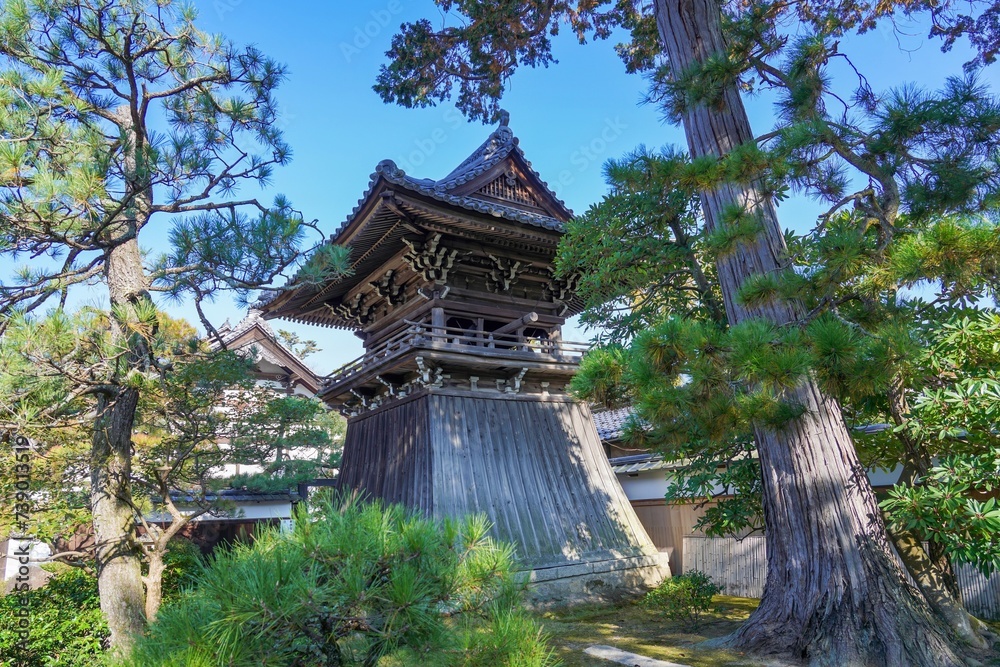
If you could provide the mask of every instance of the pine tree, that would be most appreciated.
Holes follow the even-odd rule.
[[[109,338],[101,347],[99,362],[72,375],[73,389],[96,398],[91,445],[91,500],[102,605],[115,647],[126,648],[143,627],[143,592],[132,511],[132,433],[143,390],[164,371],[151,349],[156,324],[152,293],[193,299],[208,331],[215,331],[203,314],[202,303],[224,288],[243,295],[270,282],[296,261],[309,225],[279,196],[271,207],[235,194],[244,182],[266,187],[274,167],[287,163],[291,154],[277,127],[273,94],[285,71],[253,47],[243,48],[197,30],[194,9],[181,9],[167,1],[7,0],[0,7],[0,94],[7,110],[0,120],[0,252],[10,259],[32,258],[0,287],[0,331],[16,316],[66,305],[70,292],[97,282],[107,292]],[[139,242],[154,230],[168,240],[166,252],[147,254]],[[327,251],[319,255],[303,275],[318,275],[335,266],[338,258]]]
[[[495,543],[488,535],[489,524],[481,515],[435,522],[399,506],[339,500],[319,503],[310,513],[299,511],[292,534],[282,535],[276,529],[262,530],[252,545],[241,544],[221,554],[196,577],[195,586],[176,603],[167,607],[138,644],[128,667],[204,666],[307,665],[374,667],[379,664],[482,667],[548,667],[558,663],[539,625],[522,608],[523,585],[515,571],[512,545]]]
[[[705,254],[705,239],[700,226],[700,210],[695,192],[678,184],[680,171],[686,168],[686,156],[669,151],[655,152],[642,147],[619,160],[610,160],[604,167],[611,192],[586,212],[568,223],[557,258],[557,271],[563,276],[577,276],[577,291],[587,305],[582,317],[583,324],[597,324],[600,342],[627,342],[668,314],[694,318],[707,318],[724,325],[725,318],[712,261]]]
[[[634,42],[619,49],[631,69],[653,69],[661,53],[668,60],[660,75],[672,115],[683,123],[693,164],[698,167],[693,181],[700,195],[706,234],[715,248],[716,271],[732,336],[745,342],[740,351],[746,364],[732,379],[755,385],[756,417],[751,424],[761,465],[763,509],[768,528],[769,573],[761,606],[728,643],[741,649],[810,658],[816,664],[946,665],[960,663],[963,649],[947,626],[930,614],[925,601],[906,585],[890,551],[878,507],[843,421],[839,404],[822,389],[798,343],[795,325],[811,316],[798,294],[762,287],[792,270],[793,260],[777,220],[774,202],[781,185],[767,178],[773,166],[753,135],[738,91],[750,77],[768,80],[770,61],[783,44],[772,28],[783,13],[794,11],[824,39],[850,29],[869,29],[897,7],[892,4],[753,4],[726,16],[713,0],[656,1],[649,13],[633,2],[606,3],[474,3],[461,9],[469,20],[462,26],[435,31],[427,20],[405,25],[390,49],[391,64],[384,66],[375,89],[386,98],[413,107],[448,98],[455,83],[459,84],[458,107],[473,117],[488,118],[495,115],[504,80],[520,63],[533,66],[551,63],[550,38],[564,18],[580,36],[606,37],[616,24],[631,28]],[[714,350],[711,331],[697,337]],[[907,4],[905,10],[931,9],[931,5]],[[922,637],[921,647],[913,646],[912,636]]]
[[[829,99],[823,63],[844,55],[822,40],[806,39],[793,44],[781,69],[761,64],[764,84],[778,88],[781,124],[762,145],[755,161],[770,164],[763,180],[776,184],[787,183],[832,205],[807,236],[790,236],[796,270],[745,282],[738,297],[749,302],[766,300],[776,294],[797,296],[808,308],[798,349],[786,340],[787,356],[778,366],[809,362],[825,391],[845,403],[850,421],[870,424],[890,420],[896,428],[890,441],[864,447],[866,464],[905,465],[901,493],[911,497],[927,474],[942,444],[910,417],[910,399],[955,373],[929,372],[929,366],[943,367],[951,356],[925,357],[923,352],[955,318],[996,289],[998,234],[994,225],[975,216],[994,207],[997,172],[991,161],[997,150],[997,101],[968,78],[951,79],[943,90],[931,93],[912,87],[877,96],[859,80],[855,98],[862,101],[850,120],[831,117],[822,104]],[[704,391],[699,401],[688,395],[697,385],[675,390],[676,371],[665,367],[666,379],[644,367],[658,346],[684,344],[675,322],[636,340],[632,379],[634,394],[645,418],[663,426],[656,435],[637,431],[635,440],[668,444],[671,456],[695,461],[669,492],[673,498],[705,497],[716,481],[741,494],[714,507],[706,518],[710,531],[732,531],[757,522],[750,462],[739,443],[746,442],[745,417],[731,433],[703,434],[720,423],[720,406],[698,419],[688,417],[728,393],[725,382]],[[963,611],[941,540],[903,528],[907,521],[893,519],[890,534],[926,598],[970,641],[979,642],[974,626],[982,626]],[[681,192],[710,169],[740,170],[747,157],[736,153],[727,163],[674,168],[673,181],[657,187]],[[593,376],[622,377],[623,371],[599,360],[586,364],[577,384],[585,396],[602,383]],[[716,337],[716,364],[744,367],[765,364],[765,359],[726,356],[725,350],[744,347],[737,341]],[[595,273],[606,289],[634,280],[656,280],[644,264],[617,267],[613,284]],[[921,284],[939,284],[933,303],[907,295],[907,290]],[[847,187],[859,170],[867,184],[854,192]],[[671,392],[679,406],[671,412],[659,405]],[[571,255],[579,242],[571,228],[566,246]],[[600,225],[601,216],[586,215],[581,224]],[[987,437],[974,452],[978,457],[989,453]],[[714,473],[717,464],[727,466],[721,481]],[[988,541],[978,540],[982,553],[992,553]],[[952,511],[952,520],[940,523],[960,529]],[[922,541],[930,542],[930,553],[923,553]],[[705,248],[714,249],[717,240],[709,239]]]

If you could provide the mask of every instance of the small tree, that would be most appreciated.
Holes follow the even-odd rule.
[[[269,463],[255,444],[226,441],[244,420],[267,423],[252,413],[224,409],[233,396],[255,392],[253,359],[232,351],[212,351],[189,324],[159,314],[151,347],[163,367],[170,370],[142,391],[132,435],[131,522],[143,527],[144,547],[140,550],[145,617],[154,618],[161,603],[164,577],[177,536],[193,521],[207,513],[225,517],[234,509],[219,492],[233,481],[221,477],[225,466],[235,462]],[[34,537],[51,543],[68,541],[80,524],[92,522],[92,509],[86,490],[89,461],[89,419],[95,409],[95,397],[84,392],[74,395],[69,385],[74,374],[99,364],[100,347],[107,342],[106,314],[88,309],[71,320],[61,310],[46,318],[23,317],[11,323],[0,344],[0,373],[3,377],[0,421],[20,424],[38,443],[31,459]],[[314,436],[309,445],[330,443],[330,434],[321,428],[324,411],[311,403],[309,409],[288,413],[280,408],[287,397],[267,393],[255,407],[269,416],[282,413],[287,431]],[[95,556],[92,546],[56,553],[52,558],[90,569]],[[0,484],[5,488],[15,482],[13,464],[0,471]],[[1,511],[0,525],[8,525],[13,518],[9,511]],[[309,461],[312,470],[323,462]],[[267,401],[278,401],[278,409]]]
[[[246,463],[268,464],[274,472],[279,472],[295,459],[301,460],[303,455],[311,454],[314,463],[321,467],[334,468],[339,464],[339,450],[335,446],[334,438],[341,437],[346,429],[345,421],[335,413],[331,414],[319,399],[293,395],[279,395],[269,388],[258,387],[232,400],[235,404],[231,418],[233,425],[231,444],[241,451]]]
[[[670,150],[653,151],[640,147],[621,159],[607,161],[604,169],[610,192],[581,215],[568,222],[565,236],[561,240],[555,266],[562,276],[578,276],[578,293],[587,304],[581,319],[584,324],[595,325],[599,342],[626,344],[641,332],[672,314],[687,318],[708,319],[724,326],[726,319],[713,263],[707,254],[696,193],[688,187],[678,187],[678,175],[686,163],[686,156]]]
[[[556,664],[538,625],[520,609],[521,588],[513,572],[513,547],[495,543],[488,535],[488,523],[481,517],[433,522],[399,507],[350,501],[317,505],[311,513],[299,512],[292,535],[266,530],[250,545],[240,545],[218,556],[198,578],[197,586],[176,604],[166,606],[139,644],[129,665],[149,667],[172,665],[237,666],[278,665],[378,665],[384,657],[400,664],[535,667]]]
[[[722,588],[711,581],[711,577],[700,571],[692,570],[685,573],[666,579],[656,588],[646,594],[642,601],[643,605],[663,614],[669,620],[681,622],[685,628],[693,630],[700,626],[702,615],[710,610],[713,597],[721,592]]]
[[[319,350],[318,346],[315,340],[305,339],[300,338],[296,333],[278,329],[277,333],[278,337],[285,346],[297,356],[303,359]]]

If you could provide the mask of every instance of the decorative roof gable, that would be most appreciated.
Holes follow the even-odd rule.
[[[499,127],[467,158],[453,171],[438,181],[423,181],[439,192],[445,192],[455,196],[508,206],[553,219],[561,223],[572,217],[572,213],[533,169],[519,146],[519,141],[509,127],[509,113],[502,111]]]
[[[496,199],[533,208],[541,208],[530,190],[518,177],[514,171],[510,170],[497,177],[478,190],[472,196],[480,198]]]

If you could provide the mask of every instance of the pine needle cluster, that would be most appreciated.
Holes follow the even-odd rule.
[[[515,573],[512,547],[490,539],[488,522],[481,516],[433,521],[398,506],[342,499],[322,502],[296,516],[294,532],[286,536],[275,530],[263,530],[250,545],[242,544],[218,555],[196,578],[197,583],[179,602],[165,607],[137,647],[129,664],[137,667],[299,665],[358,665],[395,664],[538,667],[556,664],[539,626],[520,608],[523,583]]]

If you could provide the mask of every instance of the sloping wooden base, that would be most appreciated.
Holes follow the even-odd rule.
[[[642,590],[669,576],[665,555],[657,552],[608,465],[587,406],[563,396],[518,395],[433,388],[352,419],[348,426],[340,478],[340,487],[416,508],[436,518],[484,512],[493,524],[496,538],[515,543],[519,557],[530,574],[536,603],[569,603]]]

